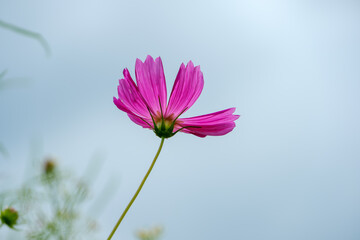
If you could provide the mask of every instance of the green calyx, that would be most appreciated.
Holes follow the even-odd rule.
[[[179,117],[187,108],[186,108],[175,118],[173,118],[173,114],[164,118],[164,115],[162,110],[160,98],[159,99],[160,113],[157,113],[155,116],[160,116],[161,117],[157,117],[155,122],[154,116],[153,117],[152,112],[148,106],[148,109],[153,122],[153,129],[156,135],[161,138],[169,138],[175,135],[176,133],[185,128],[185,127],[182,128],[174,132],[173,132],[176,121]]]
[[[161,138],[169,138],[175,135],[176,133],[173,132],[175,123],[175,121],[170,121],[172,120],[164,119],[163,116],[160,120],[160,121],[154,122],[154,131],[157,136]]]

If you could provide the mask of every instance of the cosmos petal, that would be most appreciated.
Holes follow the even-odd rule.
[[[148,119],[142,118],[138,116],[128,113],[128,117],[135,123],[143,127],[144,128],[148,128],[153,129],[153,124],[151,119]]]
[[[139,91],[148,105],[154,115],[160,116],[161,112],[165,112],[167,104],[167,96],[166,83],[161,58],[159,57],[154,60],[149,54],[144,62],[138,59],[136,60],[135,69],[136,78],[137,84]]]
[[[233,115],[235,108],[230,108],[224,110],[204,115],[188,118],[179,118],[176,122],[177,126],[176,129],[181,131],[181,132],[193,134],[200,137],[204,137],[209,135],[212,136],[219,136],[224,135],[232,131],[235,126],[234,121],[240,117],[239,115]]]
[[[121,110],[132,114],[137,115],[143,118],[150,118],[150,114],[144,101],[129,73],[127,69],[124,69],[123,74],[124,74],[124,78],[119,80],[118,91],[118,98],[114,98],[114,102],[117,107]]]
[[[168,117],[172,115],[174,118],[177,117],[184,112],[193,105],[200,95],[202,91],[204,84],[203,75],[201,71],[199,66],[194,67],[193,63],[190,60],[186,67],[182,63],[178,73],[171,93],[167,110],[165,115]]]

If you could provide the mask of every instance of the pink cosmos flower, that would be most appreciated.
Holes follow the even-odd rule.
[[[181,64],[168,103],[167,102],[167,91],[165,78],[161,58],[159,57],[154,60],[151,56],[147,56],[145,63],[137,58],[135,67],[136,85],[131,77],[127,68],[123,69],[124,78],[119,80],[118,93],[118,98],[113,98],[115,105],[121,110],[127,113],[131,120],[142,127],[151,129],[161,138],[168,138],[179,132],[189,133],[200,137],[224,135],[232,131],[235,126],[234,121],[239,118],[239,115],[234,115],[235,108],[231,108],[209,114],[187,118],[180,118],[180,116],[192,106],[201,94],[204,84],[203,75],[198,65],[196,68],[190,60],[187,65]]]

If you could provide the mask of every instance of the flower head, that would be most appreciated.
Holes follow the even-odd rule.
[[[235,108],[231,108],[224,110],[204,115],[188,118],[181,118],[179,117],[192,106],[201,94],[204,84],[203,75],[199,66],[194,66],[190,60],[187,65],[181,64],[168,103],[167,102],[167,93],[166,84],[161,57],[154,59],[149,55],[144,62],[138,59],[136,61],[135,67],[136,85],[131,77],[127,68],[123,72],[124,78],[119,80],[118,91],[118,98],[114,97],[114,104],[121,110],[127,113],[131,120],[142,127],[152,129],[159,138],[170,138],[178,132],[190,133],[200,137],[204,137],[209,135],[214,136],[224,135],[232,131],[235,126],[234,121],[239,118],[239,115],[234,115]]]

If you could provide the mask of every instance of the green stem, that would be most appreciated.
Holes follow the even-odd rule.
[[[141,190],[151,171],[161,151],[165,138],[162,138],[161,141],[159,148],[148,170],[141,183],[136,192],[122,214],[114,227],[107,240],[110,240],[113,236],[115,232],[119,226],[121,222],[125,216],[127,212],[135,200]]]

